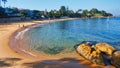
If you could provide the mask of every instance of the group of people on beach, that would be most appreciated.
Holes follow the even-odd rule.
[[[23,24],[21,27],[20,23],[18,26],[20,27],[18,28],[26,26]]]

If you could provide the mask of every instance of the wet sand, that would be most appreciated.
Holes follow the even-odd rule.
[[[12,49],[9,44],[10,39],[11,37],[17,30],[22,29],[27,26],[29,26],[35,24],[46,23],[48,22],[61,21],[66,19],[60,19],[55,20],[51,20],[35,21],[25,22],[9,23],[0,25],[0,68],[115,68],[111,66],[102,66],[94,64],[93,64],[90,62],[81,57],[77,54],[76,53],[72,54],[68,54],[67,58],[66,56],[65,58],[63,54],[63,58],[55,57],[57,58],[55,59],[53,58],[48,56],[46,57],[42,56],[42,53],[40,57],[39,55],[39,59],[35,59],[35,57],[30,57],[30,55],[26,55],[25,53],[25,55],[15,51],[13,47]],[[62,55],[60,56],[62,57]]]

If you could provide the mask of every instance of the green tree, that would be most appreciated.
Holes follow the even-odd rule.
[[[13,14],[20,13],[19,9],[17,8],[12,8],[12,12]]]
[[[22,9],[24,10],[20,10],[22,11],[20,12],[22,16],[29,17],[30,15],[30,10],[28,9]]]
[[[55,18],[60,18],[61,15],[59,11],[54,11],[54,14]]]
[[[110,13],[107,13],[106,17],[107,16],[114,16]]]
[[[8,17],[8,16],[5,12],[4,8],[0,7],[0,18]]]
[[[93,15],[99,12],[98,9],[94,8],[90,10],[90,13]]]
[[[68,10],[67,15],[69,17],[74,17],[74,13],[75,14],[73,10]]]
[[[99,12],[104,16],[106,16],[106,11],[102,10],[102,11]]]
[[[59,11],[55,10],[51,10],[48,14],[49,17],[52,18],[60,18],[61,14]]]
[[[89,17],[90,15],[89,11],[87,10],[83,10],[82,15],[82,17]]]
[[[102,10],[102,11],[99,12],[104,16],[114,16],[110,13],[105,12],[107,11]]]
[[[82,9],[79,9],[75,12],[77,13],[81,13],[82,11]]]
[[[82,9],[78,9],[75,14],[75,17],[81,17],[82,15]]]
[[[48,11],[48,16],[49,18],[53,18],[54,16],[54,11],[52,9],[49,13]]]
[[[66,16],[67,14],[67,8],[65,6],[61,6],[60,10],[58,11],[60,12],[62,16]]]
[[[39,18],[41,18],[42,14],[39,10],[33,10],[32,12],[34,17]]]

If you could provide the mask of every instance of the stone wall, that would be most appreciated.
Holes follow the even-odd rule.
[[[0,18],[0,23],[3,23],[14,22],[27,21],[31,20],[31,18],[29,17],[14,17],[12,18]]]

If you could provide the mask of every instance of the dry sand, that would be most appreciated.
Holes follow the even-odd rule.
[[[103,66],[92,64],[92,63],[88,61],[76,54],[77,55],[75,55],[69,54],[73,56],[74,56],[73,58],[71,57],[67,57],[55,60],[51,59],[37,60],[32,57],[33,58],[25,56],[24,56],[21,54],[20,54],[12,49],[9,45],[10,37],[15,31],[23,27],[24,26],[22,25],[27,26],[34,24],[41,23],[50,22],[57,21],[66,20],[64,19],[60,19],[55,20],[51,20],[37,21],[25,22],[9,23],[0,25],[0,68],[115,68],[111,66]],[[76,59],[75,57],[76,56]]]

